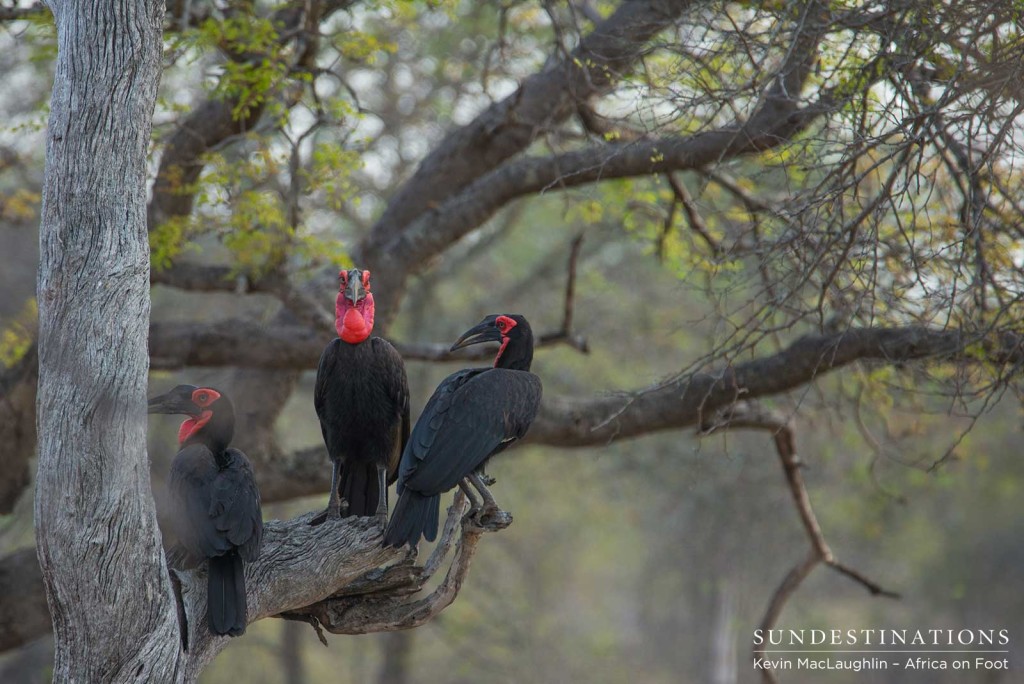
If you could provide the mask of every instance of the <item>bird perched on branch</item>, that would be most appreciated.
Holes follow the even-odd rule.
[[[450,347],[452,351],[469,345],[491,341],[501,342],[493,368],[464,369],[448,376],[436,389],[416,423],[402,456],[398,480],[399,498],[385,533],[384,546],[416,545],[421,536],[432,542],[436,537],[439,519],[440,494],[460,485],[472,505],[471,514],[481,521],[499,510],[484,481],[483,469],[489,458],[507,448],[525,435],[538,410],[542,392],[541,380],[530,371],[533,353],[533,337],[529,323],[522,315],[489,315],[462,336]],[[473,495],[473,487],[479,493],[482,503]]]
[[[390,343],[378,337],[371,337],[374,320],[374,305],[368,270],[352,269],[339,272],[339,290],[336,300],[336,328],[338,336],[327,345],[319,362],[314,393],[314,403],[329,456],[333,462],[332,485],[327,510],[311,522],[319,524],[329,517],[362,516],[378,516],[383,524],[387,515],[387,485],[395,479],[400,456],[409,437],[409,390],[403,359]]]
[[[263,527],[260,497],[250,462],[240,450],[228,447],[234,434],[234,409],[227,396],[214,388],[179,385],[167,393],[148,400],[148,413],[181,414],[189,416],[180,426],[178,437],[180,448],[172,463],[169,484],[172,522],[181,544],[193,563],[208,560],[208,624],[212,634],[237,636],[245,633],[247,606],[243,564],[256,560],[261,550]]]

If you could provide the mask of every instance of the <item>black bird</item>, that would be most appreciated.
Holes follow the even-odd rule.
[[[148,413],[181,414],[189,416],[180,426],[178,439],[181,448],[172,462],[169,485],[172,506],[171,519],[180,542],[194,564],[208,559],[208,623],[212,634],[237,636],[245,633],[247,608],[243,563],[256,561],[261,549],[263,526],[260,497],[250,462],[240,450],[229,447],[234,431],[234,409],[228,397],[214,388],[179,385],[167,393],[148,400]]]
[[[329,456],[333,462],[332,486],[327,510],[311,522],[316,525],[329,517],[378,516],[384,521],[387,515],[387,484],[394,482],[401,454],[409,437],[409,390],[403,359],[390,343],[378,337],[371,337],[374,319],[374,305],[368,270],[352,269],[339,272],[339,292],[336,299],[336,329],[339,336],[327,345],[319,362],[314,393],[314,403]]]
[[[522,315],[488,315],[476,326],[465,333],[452,345],[451,350],[486,341],[501,341],[493,367],[461,370],[447,377],[434,392],[418,420],[402,456],[398,481],[399,498],[384,537],[385,546],[416,545],[421,536],[435,540],[438,526],[440,494],[459,485],[472,503],[471,512],[481,519],[498,508],[485,485],[483,470],[488,459],[525,435],[538,410],[542,392],[541,380],[529,371],[533,354],[533,337],[529,323]],[[482,506],[476,499],[466,481],[475,487],[483,499]]]

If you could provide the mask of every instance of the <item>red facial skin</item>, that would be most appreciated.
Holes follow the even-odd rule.
[[[339,337],[344,341],[350,344],[357,344],[367,339],[372,331],[374,320],[374,304],[373,297],[370,293],[370,271],[363,271],[363,289],[367,292],[366,296],[353,306],[351,302],[345,295],[344,291],[347,285],[347,273],[343,271],[341,275],[340,289],[336,299],[336,329]]]
[[[199,407],[206,410],[202,411],[199,416],[187,419],[180,425],[178,436],[180,446],[182,444],[209,422],[213,415],[213,411],[209,409],[209,406],[222,396],[215,390],[207,388],[199,388],[194,391],[192,395],[193,402]]]
[[[494,361],[494,367],[497,367],[498,362],[509,342],[508,334],[517,324],[515,320],[506,316],[499,316],[495,323],[502,335],[502,342]]]

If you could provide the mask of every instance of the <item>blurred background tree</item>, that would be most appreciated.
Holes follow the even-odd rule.
[[[545,338],[535,366],[545,383],[545,405],[529,441],[494,464],[499,501],[517,516],[515,526],[487,540],[461,597],[442,617],[411,633],[333,638],[327,651],[302,624],[264,620],[224,652],[203,680],[304,681],[330,673],[344,681],[750,681],[750,637],[787,572],[807,554],[807,543],[771,439],[781,424],[792,426],[819,521],[837,556],[904,600],[879,600],[837,573],[813,573],[778,621],[782,627],[1022,627],[1021,465],[1017,456],[1024,209],[1020,197],[1024,39],[1014,3],[893,1],[784,3],[635,1],[403,2],[399,0],[217,3],[193,0],[167,3],[164,73],[156,116],[149,221],[153,262],[152,383],[162,389],[180,380],[221,386],[239,399],[239,443],[256,463],[269,516],[283,518],[321,506],[330,476],[311,405],[312,368],[329,335],[335,271],[352,262],[373,271],[379,329],[407,355],[417,408],[452,365],[444,344],[487,312],[522,311]],[[0,587],[0,640],[4,681],[46,680],[48,619],[38,577],[32,575],[30,477],[34,438],[34,276],[46,109],[55,48],[52,21],[41,6],[0,3],[0,282],[0,508]],[[169,424],[151,430],[156,499],[173,450]],[[770,412],[769,432],[737,432],[737,411]],[[917,681],[971,681],[971,675],[928,672]],[[829,681],[890,681],[884,672]]]

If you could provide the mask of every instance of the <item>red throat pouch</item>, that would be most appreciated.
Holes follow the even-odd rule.
[[[178,439],[180,445],[182,444],[207,423],[212,416],[212,411],[203,411],[200,416],[188,419],[183,422],[179,428]]]
[[[354,344],[361,342],[369,336],[370,329],[361,313],[354,308],[349,308],[346,312],[340,326],[339,335],[343,341]]]
[[[344,341],[351,344],[357,344],[368,338],[372,331],[374,320],[374,306],[372,295],[368,294],[357,306],[353,306],[345,299],[343,294],[339,293],[336,303],[336,330],[339,337]]]

